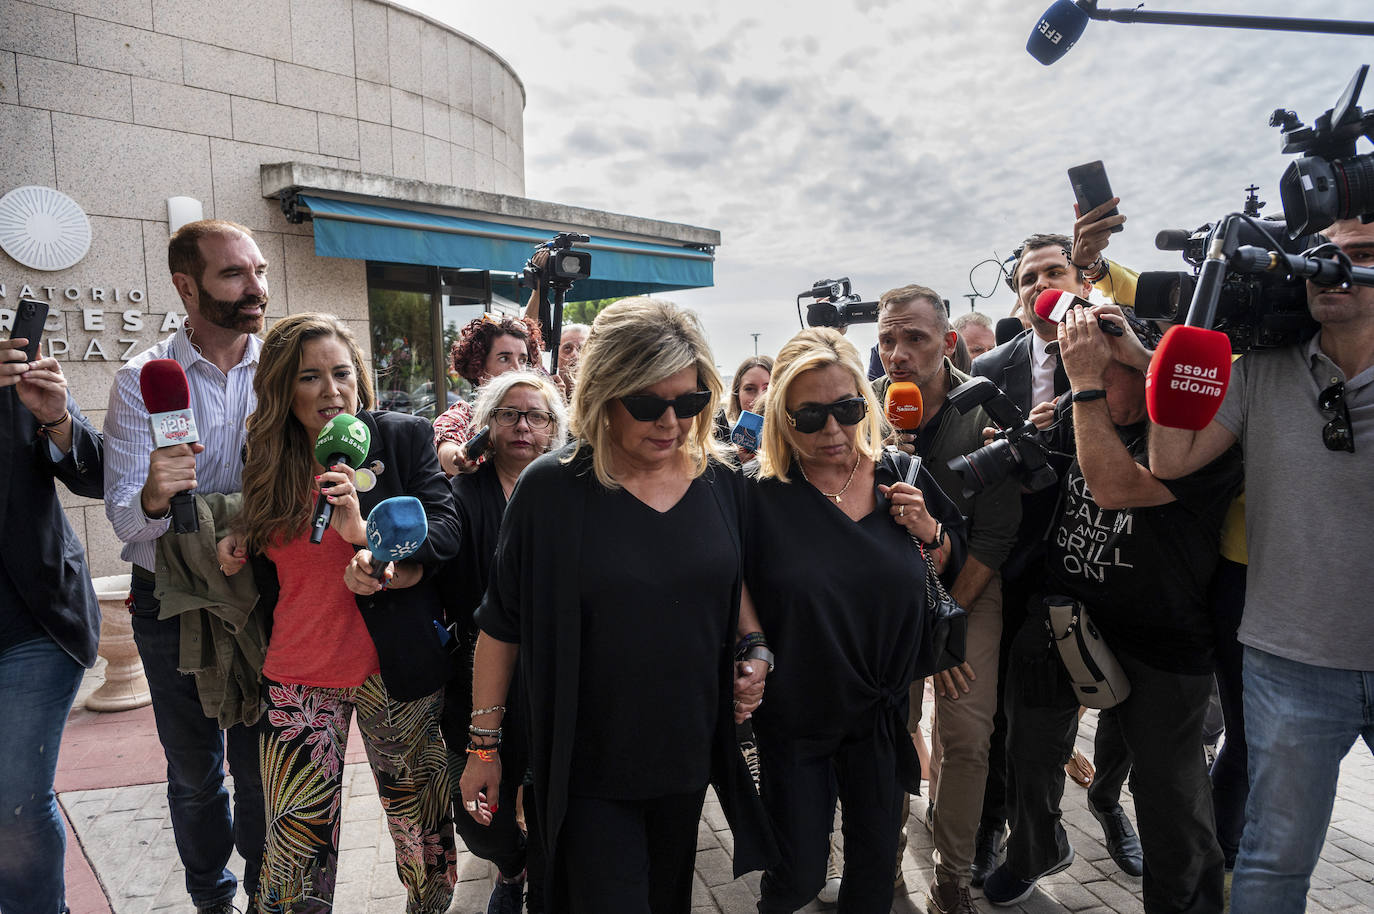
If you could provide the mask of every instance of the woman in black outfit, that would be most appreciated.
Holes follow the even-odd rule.
[[[901,480],[909,461],[882,452],[885,423],[855,347],[832,329],[809,329],[798,334],[779,352],[767,397],[760,479],[752,492],[745,574],[761,627],[771,641],[780,666],[767,676],[767,700],[754,718],[762,768],[763,799],[776,830],[783,859],[762,877],[760,912],[792,912],[810,903],[824,884],[829,838],[837,794],[842,803],[845,864],[838,910],[845,912],[887,912],[891,904],[903,784],[919,767],[906,727],[908,690],[929,624],[925,579],[927,560],[939,567],[962,554],[962,518],[923,468],[912,487]]]
[[[668,303],[634,298],[613,304],[598,315],[582,354],[573,406],[574,443],[528,467],[507,506],[488,590],[475,619],[481,629],[475,659],[473,729],[461,785],[465,808],[479,823],[490,824],[503,775],[497,747],[515,658],[528,699],[537,821],[547,855],[546,912],[687,913],[691,905],[697,826],[708,781],[715,780],[724,802],[752,795],[752,783],[734,741],[734,720],[757,707],[755,694],[731,694],[735,634],[756,629],[740,614],[744,481],[717,459],[711,421],[723,387],[696,317]],[[736,832],[737,866],[750,847],[749,836]]]
[[[529,912],[542,911],[542,875],[536,841],[529,845],[516,820],[517,793],[528,764],[528,751],[515,715],[520,703],[513,693],[507,703],[513,711],[503,721],[506,738],[500,750],[503,768],[512,774],[501,785],[499,800],[491,825],[483,827],[462,811],[457,779],[465,767],[467,754],[462,751],[469,738],[472,675],[471,660],[478,634],[473,615],[485,591],[505,506],[520,474],[537,457],[566,443],[568,420],[562,394],[545,375],[521,369],[491,378],[478,392],[474,408],[474,428],[490,427],[489,456],[474,472],[456,475],[450,481],[464,536],[457,558],[443,569],[438,584],[445,599],[447,617],[455,621],[464,663],[446,688],[444,725],[454,789],[457,830],[472,853],[496,864],[500,873],[488,904],[488,914],[520,912],[529,856]],[[525,796],[527,818],[533,810],[529,790]]]

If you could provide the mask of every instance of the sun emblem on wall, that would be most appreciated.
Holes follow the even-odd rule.
[[[0,198],[0,248],[17,262],[29,268],[45,271],[63,270],[77,264],[88,252],[92,237],[88,216],[72,198],[54,189],[41,186],[22,186],[13,189]]]

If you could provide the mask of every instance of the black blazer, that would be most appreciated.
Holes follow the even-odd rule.
[[[54,641],[87,669],[95,663],[101,615],[89,574],[84,549],[61,508],[54,480],[61,479],[74,494],[94,498],[103,498],[103,440],[68,395],[67,407],[71,414],[72,449],[59,463],[52,462],[47,440],[37,434],[37,420],[19,400],[15,387],[0,390],[0,446],[4,478],[0,483],[0,529],[3,533],[0,564],[21,595],[32,618]]]
[[[986,377],[999,387],[1024,414],[1028,415],[1031,408],[1031,352],[1033,331],[1025,330],[1011,340],[983,354],[973,361],[970,374],[975,377]]]
[[[428,520],[428,537],[412,559],[425,566],[424,578],[412,588],[381,592],[371,597],[355,597],[378,654],[382,678],[392,698],[402,701],[416,700],[443,688],[449,672],[449,660],[434,622],[444,617],[435,571],[457,554],[462,533],[449,486],[437,460],[430,423],[419,417],[386,411],[362,411],[357,416],[369,427],[372,445],[362,465],[375,475],[375,487],[359,494],[360,509],[365,519],[378,502],[397,495],[411,495],[423,502]],[[253,570],[261,595],[259,611],[267,613],[274,607],[280,591],[274,564],[263,555],[253,556]],[[343,568],[328,571],[342,575]]]

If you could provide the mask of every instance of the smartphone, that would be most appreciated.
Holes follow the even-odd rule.
[[[37,360],[43,332],[49,309],[47,303],[35,300],[21,299],[18,303],[9,339],[24,338],[28,341],[24,351],[27,363]]]
[[[490,426],[485,426],[464,446],[464,457],[470,461],[475,461],[485,453],[490,443]]]
[[[1068,175],[1078,206],[1080,214],[1086,213],[1114,197],[1103,164],[1101,160],[1069,168]],[[1117,224],[1110,231],[1119,233],[1125,227]],[[1119,215],[1119,210],[1114,207],[1105,216]]]

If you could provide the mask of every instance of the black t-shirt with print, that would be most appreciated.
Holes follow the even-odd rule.
[[[1164,505],[1116,510],[1100,508],[1093,500],[1077,460],[1069,467],[1048,546],[1048,588],[1083,600],[1109,645],[1159,669],[1176,673],[1204,674],[1212,671],[1213,628],[1205,594],[1218,558],[1220,526],[1241,481],[1241,462],[1234,448],[1198,472],[1177,480],[1161,480],[1176,499]],[[1137,463],[1147,467],[1146,423],[1116,427],[1119,437]],[[1071,422],[1065,420],[1060,430],[1072,442]]]

